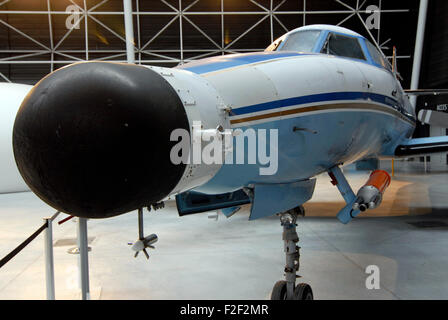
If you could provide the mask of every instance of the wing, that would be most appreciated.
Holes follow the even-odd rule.
[[[411,139],[407,140],[406,142],[398,146],[395,151],[395,156],[400,157],[407,157],[425,155],[436,153],[441,153],[448,152],[448,136],[442,136],[440,137],[421,138]]]
[[[404,90],[407,95],[418,96],[427,96],[431,95],[435,96],[440,95],[448,95],[448,89],[420,89],[416,90]]]

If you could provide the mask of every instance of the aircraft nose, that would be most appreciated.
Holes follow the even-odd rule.
[[[170,151],[175,143],[170,141],[171,130],[182,128],[189,131],[189,122],[183,105],[176,92],[162,76],[147,67],[126,64],[99,62],[88,62],[71,65],[58,70],[41,80],[25,98],[16,117],[13,132],[13,149],[18,169],[31,190],[45,202],[58,210],[72,215],[89,218],[104,218],[122,214],[159,201],[168,195],[178,183],[185,169],[185,164],[175,165],[170,161]]]

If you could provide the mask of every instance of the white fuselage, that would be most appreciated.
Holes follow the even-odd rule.
[[[261,177],[257,175],[256,165],[189,165],[183,178],[172,194],[200,186],[199,191],[210,193],[222,193],[236,190],[248,182],[277,183],[307,179],[339,163],[350,163],[368,156],[375,157],[388,155],[389,150],[394,150],[398,142],[411,135],[415,126],[413,111],[399,83],[393,74],[387,70],[364,62],[321,54],[274,53],[270,52],[218,57],[187,64],[181,69],[151,68],[162,75],[177,91],[184,103],[191,124],[199,120],[207,130],[221,126],[225,128],[275,128],[279,130],[279,171],[275,176]],[[249,63],[238,63],[234,66],[221,65],[222,61],[226,63],[232,59],[236,61],[246,59]],[[293,132],[294,125],[317,133]]]

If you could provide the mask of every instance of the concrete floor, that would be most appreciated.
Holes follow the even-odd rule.
[[[419,163],[398,163],[396,176],[381,208],[375,211],[375,218],[367,217],[357,219],[348,225],[342,225],[333,216],[343,205],[339,193],[326,176],[319,177],[314,199],[307,206],[307,216],[299,221],[302,280],[312,285],[316,299],[448,299],[448,180],[445,167],[426,174]],[[137,239],[137,214],[133,213],[105,220],[89,220],[90,254],[90,280],[92,299],[267,299],[274,283],[282,277],[284,262],[281,228],[277,217],[248,222],[248,207],[228,219],[222,216],[215,222],[207,213],[178,218],[174,203],[168,202],[164,210],[145,214],[145,233],[157,233],[160,239],[148,262],[142,255],[135,259],[128,243]],[[45,270],[43,252],[43,236],[41,235],[17,256],[0,270],[0,299],[45,299]],[[40,226],[43,217],[51,215],[54,210],[44,204],[31,193],[0,195],[0,258],[7,254]],[[80,299],[77,276],[77,256],[66,252],[75,245],[76,225],[72,220],[62,225],[54,225],[56,299]],[[365,284],[368,275],[365,271],[370,264],[380,268],[380,290],[367,290]],[[355,190],[366,181],[366,173],[349,173],[349,180]],[[417,228],[412,222],[433,222],[431,228]]]

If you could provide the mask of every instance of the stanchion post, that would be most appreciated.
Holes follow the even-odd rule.
[[[55,293],[54,270],[54,263],[53,246],[52,223],[52,218],[43,218],[47,225],[47,228],[45,229],[44,238],[45,265],[46,273],[46,290],[47,300],[55,300]]]
[[[87,224],[87,219],[79,217],[78,220],[78,238],[79,260],[79,264],[80,276],[81,288],[82,300],[90,300],[89,276],[88,255],[88,247]]]
[[[396,176],[395,175],[395,163],[394,159],[392,159],[391,168],[392,168],[391,173],[392,177]]]

